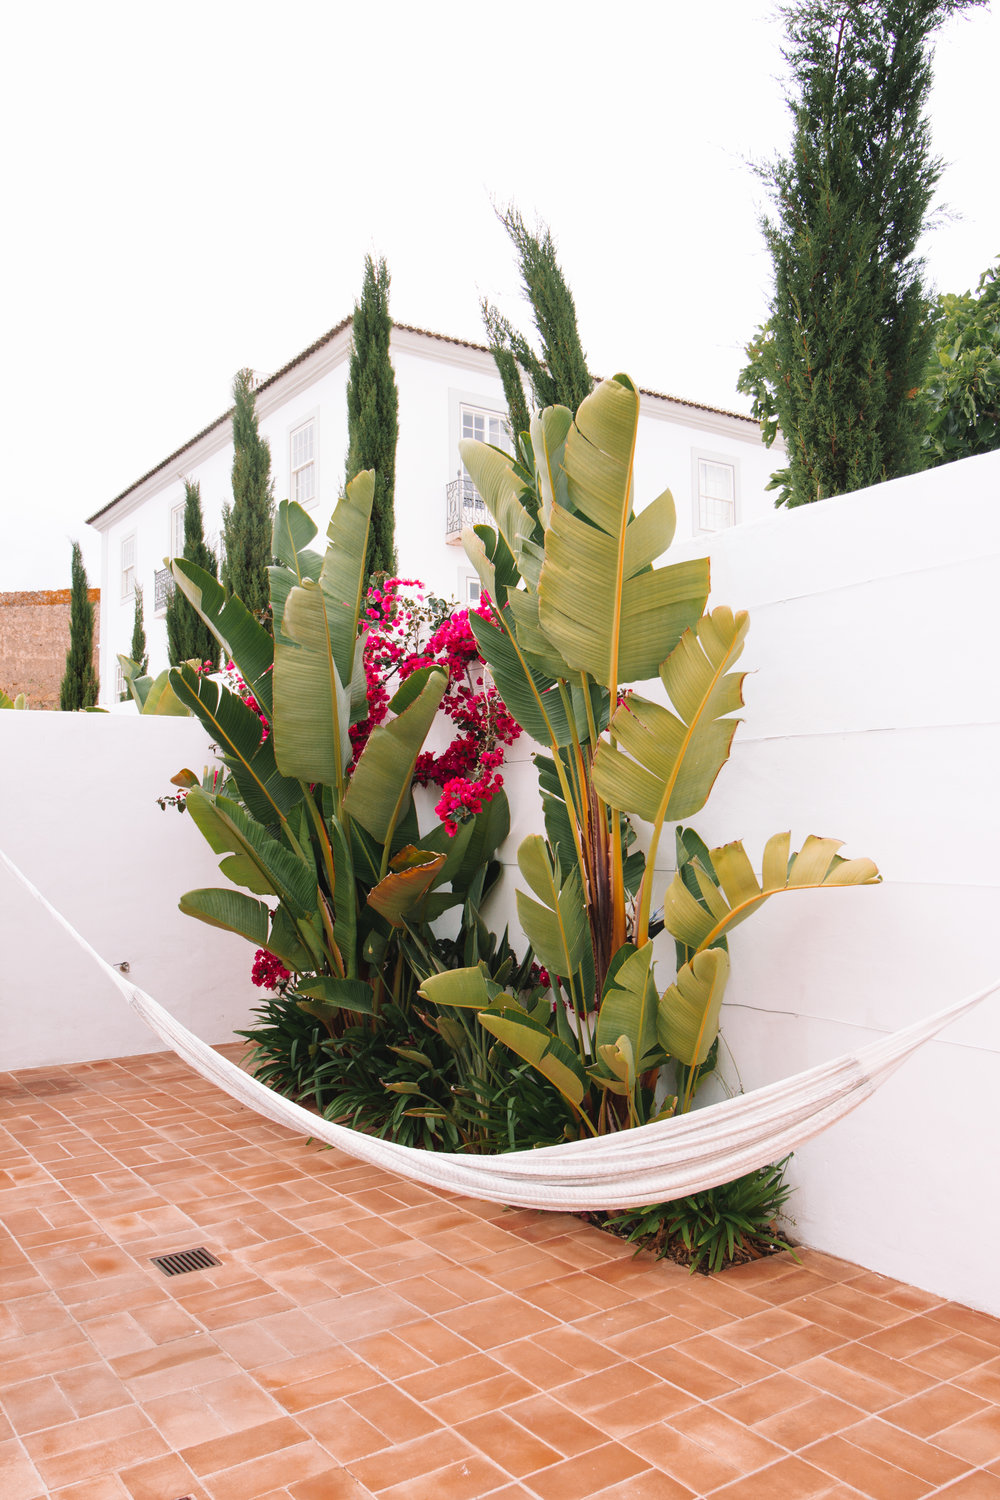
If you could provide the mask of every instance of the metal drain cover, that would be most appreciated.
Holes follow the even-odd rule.
[[[220,1265],[222,1263],[203,1247],[159,1256],[151,1257],[151,1261],[168,1277]]]

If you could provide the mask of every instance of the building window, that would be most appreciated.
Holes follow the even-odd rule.
[[[507,420],[504,414],[463,404],[461,408],[461,438],[480,441],[502,449],[509,453],[513,451],[507,427]]]
[[[182,503],[172,508],[170,519],[170,546],[169,557],[174,558],[184,557],[185,533],[185,504]]]
[[[736,467],[734,463],[709,457],[695,456],[696,476],[695,520],[697,532],[716,532],[732,527],[736,522]]]
[[[115,695],[117,701],[122,702],[128,701],[130,694],[127,687],[123,670],[119,661],[116,665],[116,672]]]
[[[310,505],[315,501],[317,494],[315,419],[311,419],[291,432],[290,439],[290,491],[292,500],[304,506]]]
[[[477,574],[466,574],[464,578],[464,601],[466,608],[475,609],[480,605],[482,596],[482,584]]]
[[[136,537],[134,533],[122,539],[121,546],[121,599],[126,599],[134,595],[136,559]]]

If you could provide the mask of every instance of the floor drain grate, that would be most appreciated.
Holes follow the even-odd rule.
[[[220,1265],[222,1263],[203,1247],[190,1250],[152,1257],[152,1262],[168,1277]]]

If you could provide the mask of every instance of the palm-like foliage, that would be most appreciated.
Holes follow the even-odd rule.
[[[373,733],[352,773],[349,726],[367,713],[359,625],[374,481],[369,471],[352,480],[333,514],[324,556],[310,549],[317,529],[303,508],[283,501],[275,516],[269,576],[273,637],[238,599],[190,561],[176,559],[171,567],[178,587],[218,640],[259,703],[269,727],[231,689],[183,664],[155,684],[129,680],[145,712],[158,691],[165,706],[197,716],[209,732],[228,770],[223,787],[200,787],[190,776],[187,806],[231,886],[187,892],[180,909],[272,952],[292,971],[298,1002],[332,1032],[379,1012],[387,997],[408,1004],[417,977],[445,967],[426,922],[448,906],[460,906],[467,921],[478,920],[476,903],[494,876],[493,856],[510,823],[502,794],[450,844],[440,824],[421,842],[411,792],[414,765],[447,683],[443,672],[428,668],[409,677],[390,704],[393,717]]]
[[[758,883],[739,844],[709,853],[688,829],[662,921],[678,942],[677,979],[661,992],[654,983],[650,930],[655,856],[664,827],[701,810],[729,754],[742,700],[743,675],[735,671],[749,625],[747,614],[720,607],[706,614],[710,573],[706,558],[657,567],[673,536],[675,513],[669,490],[637,513],[632,479],[640,396],[622,375],[602,384],[572,413],[556,406],[532,419],[526,466],[480,443],[462,443],[462,457],[494,520],[463,535],[467,551],[496,607],[494,621],[472,620],[477,641],[510,712],[545,749],[538,760],[547,838],[528,837],[519,849],[519,868],[532,893],[517,892],[519,919],[556,986],[555,1020],[550,1023],[471,969],[427,979],[420,992],[437,1004],[478,1008],[482,1025],[547,1076],[589,1128],[612,1129],[650,1117],[656,1072],[670,1057],[678,1063],[684,1109],[703,1070],[710,1066],[729,966],[725,934],[769,896],[781,890],[871,882],[880,878],[871,861],[838,861],[834,841],[810,839],[790,864],[787,837],[770,840]],[[627,855],[633,817],[649,824],[648,856]],[[652,679],[656,697],[621,692],[623,686]]]

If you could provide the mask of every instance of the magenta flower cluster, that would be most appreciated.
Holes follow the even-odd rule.
[[[458,731],[442,753],[423,752],[416,760],[414,784],[440,786],[442,795],[434,810],[452,837],[459,823],[481,811],[501,787],[504,747],[513,744],[521,732],[493,685],[486,681],[484,665],[469,623],[469,609],[457,610],[436,621],[423,587],[417,581],[392,577],[370,588],[365,616],[369,623],[364,659],[370,715],[351,729],[356,761],[374,728],[385,720],[393,690],[420,668],[434,666],[448,672],[448,685],[440,707]],[[492,603],[485,594],[474,612],[487,621],[493,618]]]

